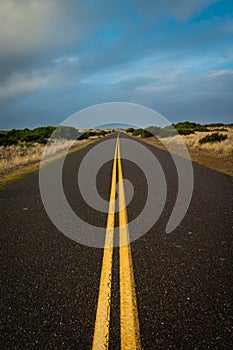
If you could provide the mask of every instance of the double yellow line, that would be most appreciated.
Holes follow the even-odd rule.
[[[120,140],[118,135],[115,149],[112,173],[112,180],[106,231],[105,243],[102,266],[96,315],[92,350],[97,350],[108,349],[109,345],[110,321],[111,294],[112,280],[112,267],[113,249],[114,231],[115,209],[116,191],[117,169],[118,167],[118,185],[119,207],[119,223],[120,267],[120,323],[121,349],[126,350],[140,350],[141,348],[139,325],[137,307],[131,252],[129,240],[128,223],[127,212],[125,204],[125,198],[120,150]]]

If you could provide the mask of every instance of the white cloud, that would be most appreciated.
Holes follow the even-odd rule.
[[[79,61],[79,57],[75,56],[61,56],[63,57],[59,57],[54,60],[54,63],[60,65],[76,65]]]
[[[208,78],[212,78],[224,76],[229,75],[227,76],[232,75],[233,75],[233,70],[220,70],[216,71],[212,71],[205,74],[204,77]]]

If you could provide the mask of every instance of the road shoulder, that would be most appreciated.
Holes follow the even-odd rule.
[[[189,148],[188,149],[191,160],[194,162],[209,168],[213,169],[230,176],[233,176],[233,160],[229,159],[220,158],[211,156],[206,152],[205,151],[199,152],[201,151],[197,152],[195,149]],[[166,148],[158,139],[154,138],[144,138],[136,136],[133,136],[129,135],[133,138],[137,140],[142,141],[150,145],[165,151],[167,150]],[[174,154],[178,154],[179,156],[179,152],[174,150]]]

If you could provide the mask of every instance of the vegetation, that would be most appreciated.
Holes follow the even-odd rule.
[[[86,140],[82,141],[77,141],[61,139],[57,139],[52,143],[50,143],[46,149],[44,144],[35,143],[28,147],[24,143],[20,148],[18,144],[5,147],[0,145],[0,185],[1,183],[1,176],[5,177],[4,176],[9,173],[16,170],[22,170],[28,167],[34,166],[38,166],[41,159],[42,154],[45,150],[45,157],[46,161],[55,158],[63,152],[70,148],[77,149],[88,143]]]
[[[208,143],[212,143],[219,142],[223,141],[227,139],[227,135],[216,133],[211,133],[213,134],[209,134],[204,137],[200,139],[199,138],[199,143],[201,144]]]
[[[150,132],[152,135],[163,138],[166,137],[175,136],[177,133],[174,127],[170,125],[163,128],[155,126],[150,126],[145,129]]]
[[[206,132],[210,131],[207,126],[208,125],[202,125],[198,123],[186,121],[185,122],[181,122],[172,125],[178,130],[192,130],[194,133],[195,131],[202,132]]]
[[[130,128],[126,129],[126,132],[129,133],[129,132],[132,133],[132,136],[141,136],[142,138],[146,138],[154,136],[166,137],[170,136],[174,136],[176,133],[174,127],[170,126],[162,128],[154,126],[150,126],[145,129],[139,128],[141,129],[136,129]]]
[[[177,130],[172,126],[170,125],[163,128],[155,126],[151,126],[146,128],[147,129],[135,129],[132,131],[128,129],[125,131],[132,133],[133,136],[140,136],[145,138],[153,136],[161,137],[162,138],[169,137],[177,135],[177,133],[180,133],[182,135],[187,135],[192,134],[195,132],[193,130],[187,129],[177,129]]]
[[[57,128],[50,126],[40,127],[31,130],[27,128],[20,130],[13,129],[7,132],[0,132],[0,146],[5,146],[18,145],[22,146],[24,145],[29,146],[34,143],[46,144],[48,140],[52,135],[52,142],[57,139],[72,140],[82,140],[87,139],[92,136],[104,136],[113,131],[97,130],[89,131],[81,133],[73,127],[67,126],[58,126]]]
[[[155,137],[144,139],[147,143],[154,145],[159,148],[166,149],[166,146],[169,146],[173,153],[183,156],[183,153],[180,153],[182,149],[184,143],[188,150],[192,160],[199,163],[223,172],[232,176],[233,176],[233,126],[228,124],[223,128],[227,128],[227,132],[221,132],[225,136],[224,141],[220,142],[212,142],[200,143],[199,140],[207,135],[211,136],[212,131],[214,134],[215,127],[211,127],[211,131],[206,133],[200,132],[195,132],[194,134],[186,135],[177,135],[173,137],[169,137],[162,139],[163,143],[162,143]]]
[[[20,143],[28,143],[35,142],[43,144],[45,144],[55,129],[55,127],[48,126],[46,127],[41,127],[31,130],[27,128],[20,130],[13,129],[8,132],[3,134],[2,132],[0,135],[0,146],[4,146],[17,145]]]
[[[84,140],[90,138],[88,137],[101,136],[105,136],[105,135],[110,132],[108,132],[104,130],[99,130],[101,131],[88,131],[81,134],[78,138],[78,140]]]
[[[64,126],[58,126],[55,131],[53,135],[52,134],[52,139],[60,139],[71,140],[75,140],[79,138],[80,134],[80,132],[76,129],[74,127]]]
[[[211,123],[209,124],[205,124],[205,126],[212,127],[223,127],[226,125],[223,123]]]
[[[152,133],[145,129],[144,129],[141,134],[141,137],[144,138],[152,137],[154,135]]]
[[[145,129],[138,129],[130,128],[126,129],[127,134],[128,133],[132,133],[133,136],[150,137],[154,135],[154,136],[162,138],[171,137],[177,135],[177,133],[181,135],[187,136],[188,135],[195,134],[195,132],[200,132],[223,131],[227,131],[227,129],[225,128],[211,130],[210,127],[217,126],[224,126],[224,124],[218,123],[219,124],[202,125],[198,123],[186,121],[185,122],[181,122],[163,127],[154,126],[150,126]]]
[[[144,129],[135,129],[132,134],[133,136],[137,136],[141,135]]]
[[[186,135],[184,136],[188,135],[193,134],[196,132],[191,129],[177,129],[177,132],[181,135]]]
[[[60,154],[68,149],[72,148],[74,150],[78,149],[89,142],[86,140],[90,137],[102,137],[115,131],[111,129],[105,130],[89,130],[82,133],[73,127],[64,126],[54,127],[49,126],[45,127],[40,127],[32,130],[28,129],[18,130],[14,129],[9,131],[0,131],[0,185],[2,181],[6,181],[7,174],[11,173],[15,174],[24,172],[26,169],[30,169],[38,167],[43,152],[46,151],[46,160],[50,160],[55,158]],[[44,148],[46,143],[48,147]]]
[[[159,136],[162,138],[175,136],[177,133],[177,132],[173,126],[169,125],[167,126],[163,128],[162,127],[159,133]]]
[[[224,128],[217,128],[210,130],[213,131],[217,131],[218,132],[219,131],[224,132],[228,132],[228,129]]]
[[[186,121],[184,122],[180,122],[176,124],[173,124],[177,131],[180,135],[188,135],[193,134],[196,132],[206,132],[210,131],[207,126],[208,125],[202,125],[198,123]]]
[[[131,127],[129,129],[128,127],[125,131],[128,133],[133,133],[135,129]]]

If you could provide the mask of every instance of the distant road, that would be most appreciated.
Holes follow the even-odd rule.
[[[0,190],[1,234],[1,334],[0,350],[21,349],[145,349],[199,349],[233,349],[232,330],[232,232],[233,225],[232,178],[215,171],[193,163],[194,171],[194,190],[191,204],[185,217],[172,234],[165,234],[165,228],[175,202],[177,193],[177,173],[169,153],[142,143],[158,158],[166,176],[168,191],[166,205],[157,223],[143,236],[130,244],[130,234],[127,230],[127,223],[136,218],[143,208],[147,195],[147,183],[142,171],[133,163],[124,159],[124,148],[120,148],[122,138],[133,139],[121,133],[119,140],[116,135],[111,136],[115,141],[112,153],[115,158],[100,169],[97,178],[97,188],[103,199],[110,200],[109,213],[103,213],[87,206],[82,197],[77,184],[78,168],[84,156],[95,147],[96,143],[67,156],[64,167],[63,178],[64,191],[73,210],[84,220],[94,225],[106,228],[105,249],[93,248],[76,243],[65,236],[53,225],[46,213],[40,195],[38,173],[32,173]],[[125,191],[123,184],[118,188],[119,213],[115,214],[114,200],[116,196],[117,181],[122,178],[128,179],[134,186],[134,196],[128,207],[124,207]],[[119,224],[120,239],[124,246],[113,249],[114,229]]]

